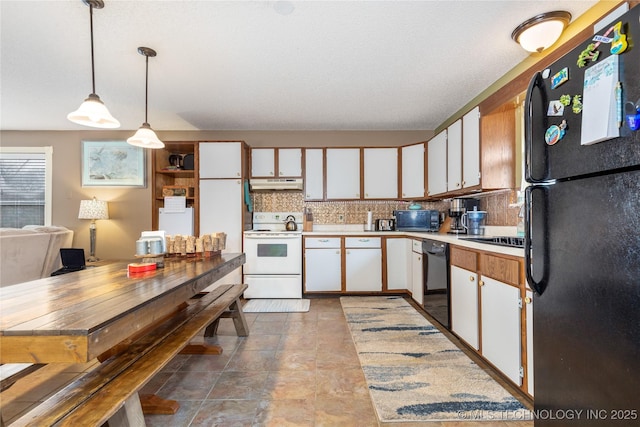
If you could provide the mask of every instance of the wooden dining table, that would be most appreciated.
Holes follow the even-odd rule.
[[[225,253],[209,258],[165,259],[164,267],[148,272],[129,274],[127,261],[107,262],[101,265],[73,273],[51,277],[0,288],[0,363],[78,363],[90,361],[122,342],[150,327],[175,312],[177,308],[221,278],[244,264],[246,256],[242,253]]]

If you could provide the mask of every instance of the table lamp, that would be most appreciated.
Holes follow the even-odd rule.
[[[109,219],[108,210],[108,203],[105,201],[99,201],[94,197],[90,200],[81,200],[78,219],[89,219],[92,221],[90,225],[90,255],[87,261],[90,262],[94,262],[100,260],[95,256],[96,234],[96,220],[101,219]]]

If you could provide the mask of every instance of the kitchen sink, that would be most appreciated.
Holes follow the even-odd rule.
[[[504,236],[495,236],[493,237],[471,237],[461,238],[461,240],[465,240],[497,245],[510,247],[523,248],[524,246],[524,237]]]

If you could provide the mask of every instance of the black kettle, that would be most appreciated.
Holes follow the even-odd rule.
[[[290,215],[286,217],[285,222],[285,227],[286,231],[296,231],[297,229],[297,225],[295,221],[295,217],[292,215]]]

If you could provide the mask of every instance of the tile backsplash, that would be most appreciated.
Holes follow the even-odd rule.
[[[304,201],[303,192],[283,191],[275,191],[271,192],[251,193],[254,211],[261,212],[302,212],[305,206],[312,211],[315,224],[364,224],[367,219],[367,212],[372,210],[374,219],[391,218],[394,210],[408,209],[410,202],[404,201],[346,201],[310,202]],[[472,197],[480,199],[480,209],[487,211],[487,218],[486,225],[495,226],[517,226],[520,207],[516,205],[517,194],[516,190],[502,190],[477,194]],[[435,209],[441,211],[448,212],[450,204],[449,200],[432,202],[421,202],[424,209]]]

